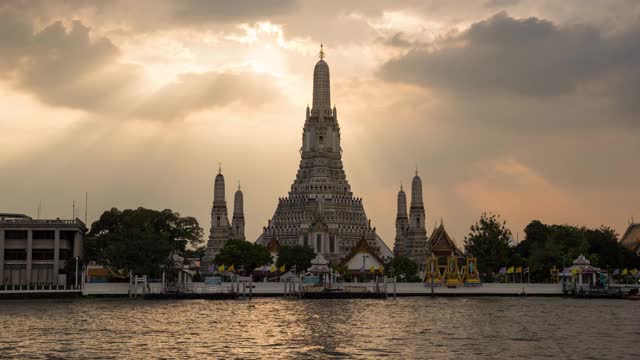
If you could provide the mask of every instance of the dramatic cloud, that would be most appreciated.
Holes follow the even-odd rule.
[[[8,12],[0,13],[0,67],[6,80],[21,90],[32,94],[46,104],[82,110],[92,113],[117,115],[124,118],[139,117],[155,120],[166,120],[181,119],[192,112],[241,100],[254,105],[262,104],[274,90],[262,76],[214,72],[182,74],[177,81],[171,83],[154,93],[144,88],[144,72],[141,65],[121,63],[121,50],[105,37],[92,38],[88,27],[75,20],[67,28],[60,20],[35,32],[31,24]]]
[[[254,20],[268,17],[274,15],[288,12],[294,9],[297,4],[297,0],[236,0],[232,1],[216,0],[187,0],[189,1],[171,2],[173,17],[184,23],[209,23],[213,21],[233,21],[237,20],[244,21]]]
[[[129,88],[139,75],[136,66],[116,63],[119,53],[118,49],[112,42],[105,38],[90,39],[88,28],[76,20],[67,28],[60,22],[56,22],[34,33],[31,25],[8,13],[0,13],[0,67],[3,71],[3,76],[20,88],[32,93],[44,102],[52,105],[83,109],[90,111],[106,111],[122,102],[131,89]]]
[[[380,73],[388,80],[405,82],[432,88],[440,88],[463,93],[514,95],[537,97],[547,97],[595,91],[590,88],[600,86],[594,81],[604,81],[613,76],[628,73],[636,74],[640,68],[640,31],[636,28],[620,34],[605,35],[597,28],[587,25],[558,26],[548,21],[532,17],[524,19],[515,19],[502,12],[486,20],[475,23],[467,30],[444,38],[428,46],[414,48],[404,55],[385,64]],[[616,95],[626,96],[631,92],[640,93],[640,86],[622,78],[615,86]]]
[[[97,1],[79,0],[69,0],[58,2],[43,0],[11,0],[4,4],[0,0],[0,7],[4,5],[35,17],[47,21],[52,18],[66,17],[72,14],[90,19],[95,23],[111,27],[120,27],[126,30],[135,31],[155,31],[183,27],[198,27],[226,23],[249,22],[263,20],[275,15],[291,12],[297,7],[297,0],[236,0],[232,1],[216,0],[184,0],[180,1],[162,0],[139,0],[134,2],[122,0],[101,0]]]
[[[151,119],[164,119],[168,120],[183,118],[191,112],[224,105],[237,101],[250,105],[259,105],[269,100],[273,89],[269,86],[267,77],[257,78],[252,76],[223,73],[210,72],[203,74],[180,74],[178,81],[166,86],[150,96],[134,111],[134,116]]]

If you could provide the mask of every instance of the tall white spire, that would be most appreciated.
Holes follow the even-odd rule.
[[[407,210],[406,195],[401,184],[400,191],[398,192],[397,201],[397,217],[400,218],[406,218],[407,216]]]
[[[245,224],[243,204],[243,193],[241,190],[240,183],[238,183],[238,188],[235,194],[234,199],[234,210],[232,220],[232,238],[239,240],[245,240]]]
[[[234,216],[237,215],[243,216],[243,193],[241,190],[240,185],[238,185],[238,188],[235,194],[234,199]]]
[[[328,64],[323,60],[325,56],[322,44],[319,55],[320,59],[315,66],[314,73],[313,90],[312,113],[314,115],[331,115],[330,79],[330,74]]]
[[[219,168],[219,172],[216,176],[214,184],[214,205],[218,204],[223,205],[221,204],[225,204],[226,200],[225,193],[225,184],[224,177],[221,173],[221,168]]]
[[[415,175],[412,181],[411,198],[411,206],[423,206],[422,188],[422,184],[421,179],[418,175],[418,171],[416,167]]]

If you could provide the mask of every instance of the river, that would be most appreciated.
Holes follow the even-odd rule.
[[[186,358],[289,359],[364,358],[385,357],[395,359],[477,359],[559,358],[570,359],[640,358],[640,302],[620,300],[595,300],[552,298],[437,298],[415,297],[384,300],[295,300],[279,298],[257,298],[252,300],[222,301],[193,300],[167,301],[131,301],[122,299],[24,300],[0,301],[0,358]]]

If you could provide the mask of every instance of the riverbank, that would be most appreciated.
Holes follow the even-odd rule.
[[[396,283],[395,296],[460,296],[464,297],[489,296],[563,296],[561,284],[519,284],[489,283],[474,287],[466,287],[462,286],[457,288],[437,287],[431,288],[422,283]],[[83,296],[99,297],[104,296],[129,296],[129,283],[104,283],[96,284],[86,283],[82,292]],[[251,295],[255,297],[275,297],[284,296],[285,283],[262,282],[252,283]],[[210,292],[224,292],[232,288],[232,283],[223,283],[218,286],[210,286],[205,289]],[[161,283],[149,283],[149,293],[160,293]],[[392,285],[388,285],[388,295],[393,296]],[[371,286],[370,282],[352,285]],[[245,292],[248,297],[249,292],[247,288]],[[140,288],[138,293],[142,294]]]

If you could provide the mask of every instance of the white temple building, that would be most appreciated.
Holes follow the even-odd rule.
[[[301,158],[299,168],[288,195],[279,199],[274,215],[256,241],[265,246],[276,238],[282,246],[298,244],[311,247],[319,254],[333,263],[340,263],[352,250],[361,238],[365,238],[371,250],[383,259],[393,257],[393,253],[378,235],[366,215],[361,198],[355,197],[347,180],[341,158],[342,152],[339,126],[336,107],[331,106],[329,65],[324,60],[324,53],[321,47],[320,59],[315,66],[313,80],[312,108],[306,108],[306,116],[302,135]]]

